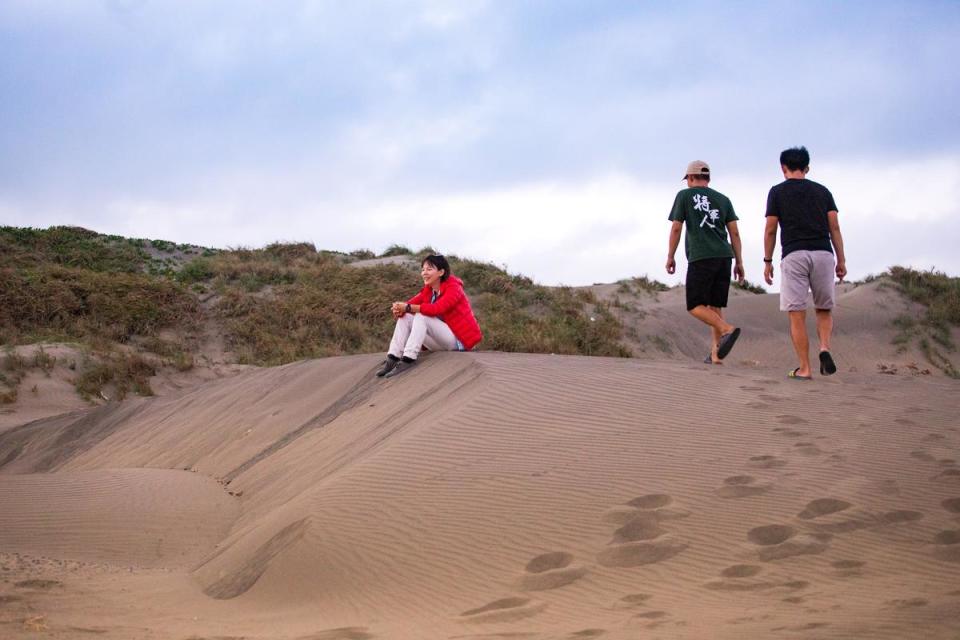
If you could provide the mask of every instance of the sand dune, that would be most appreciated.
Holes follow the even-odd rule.
[[[955,638],[960,625],[960,429],[956,416],[958,382],[939,376],[879,376],[870,359],[890,352],[889,342],[874,338],[877,310],[867,303],[856,321],[857,292],[846,295],[848,325],[836,338],[841,374],[801,384],[784,378],[790,359],[775,357],[780,332],[746,331],[729,364],[713,368],[690,358],[624,359],[492,353],[430,355],[411,373],[386,381],[372,377],[379,355],[334,358],[246,372],[174,396],[130,401],[31,423],[0,434],[0,635],[32,638],[40,627],[55,637],[360,639],[365,638]],[[768,297],[745,298],[737,310],[747,322],[774,321]],[[682,313],[667,302],[644,322],[668,322],[679,335]],[[692,353],[699,327],[685,318]]]

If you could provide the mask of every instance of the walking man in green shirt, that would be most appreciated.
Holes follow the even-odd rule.
[[[670,233],[666,270],[670,275],[676,272],[675,254],[685,225],[686,227],[685,251],[688,262],[686,278],[686,295],[687,309],[691,315],[711,327],[712,337],[711,354],[704,361],[720,365],[740,335],[740,329],[726,321],[723,316],[723,310],[727,305],[732,262],[735,258],[733,273],[737,280],[742,282],[744,278],[740,238],[737,226],[737,218],[730,200],[718,191],[709,188],[710,169],[706,162],[697,160],[688,164],[685,177],[688,187],[677,194],[669,219],[673,222]]]

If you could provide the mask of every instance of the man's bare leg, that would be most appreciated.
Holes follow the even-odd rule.
[[[806,314],[805,310],[798,311],[789,311],[790,326],[792,342],[801,365],[795,374],[799,376],[809,377],[811,373],[809,355],[809,341],[805,322]]]
[[[716,357],[719,340],[722,335],[732,332],[736,327],[726,322],[717,308],[704,305],[699,305],[688,312],[702,322],[711,327],[713,338],[713,347],[711,351],[711,360],[714,362],[720,362]]]
[[[819,347],[820,351],[830,351],[830,342],[832,334],[833,324],[833,319],[831,309],[817,309],[816,314],[817,330],[819,341]]]
[[[722,334],[721,330],[715,326],[711,326],[712,341],[711,354],[711,360],[712,364],[724,364],[717,356],[719,344]],[[708,308],[714,311],[723,320],[723,312],[722,308],[710,306]]]

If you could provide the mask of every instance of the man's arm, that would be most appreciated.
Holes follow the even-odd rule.
[[[764,240],[764,279],[768,285],[773,285],[773,268],[772,259],[775,248],[779,221],[779,217],[768,215],[766,218],[766,222]]]
[[[726,225],[730,236],[730,243],[735,256],[734,277],[739,282],[743,282],[745,275],[742,257],[742,249],[741,240],[736,221],[731,221]]]
[[[675,254],[679,244],[682,232],[683,225],[683,221],[673,221],[670,231],[668,249],[668,255],[666,263],[666,269],[668,274],[674,274],[676,269]]]
[[[831,239],[836,256],[836,275],[841,282],[848,272],[845,265],[845,256],[842,235],[840,230],[837,211],[833,210],[827,213]]]

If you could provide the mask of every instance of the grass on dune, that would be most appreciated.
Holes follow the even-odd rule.
[[[951,277],[935,270],[921,271],[895,265],[886,274],[907,299],[922,305],[924,311],[919,315],[906,313],[897,317],[893,323],[900,331],[893,341],[904,349],[915,341],[930,362],[952,378],[960,378],[960,373],[947,354],[955,352],[956,347],[952,338],[952,329],[960,325],[960,278]]]

